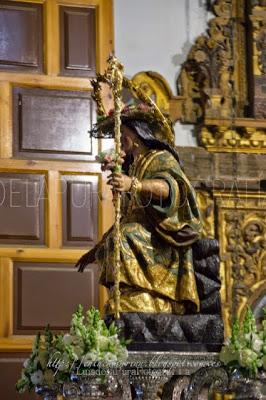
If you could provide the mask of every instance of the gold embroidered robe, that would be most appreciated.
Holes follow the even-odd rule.
[[[132,312],[171,313],[181,314],[199,311],[199,300],[193,267],[191,244],[200,237],[201,227],[201,221],[194,191],[190,183],[182,171],[178,162],[172,154],[165,150],[151,150],[134,163],[130,175],[136,177],[140,180],[151,179],[162,179],[168,183],[170,190],[169,199],[159,204],[151,199],[142,200],[138,198],[130,202],[121,219],[121,238],[120,247],[121,257],[120,282],[121,297],[120,302],[121,312]],[[114,272],[114,253],[113,232],[112,228],[102,241],[96,254],[96,260],[101,265],[100,283],[109,288],[109,299],[106,309],[107,314],[114,314],[114,298],[113,294]]]

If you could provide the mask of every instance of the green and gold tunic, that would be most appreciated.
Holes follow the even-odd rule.
[[[162,179],[168,183],[170,190],[169,198],[165,201],[160,203],[156,202],[151,198],[144,201],[139,198],[131,200],[123,213],[121,224],[121,238],[120,249],[121,253],[120,288],[121,292],[120,311],[125,312],[170,313],[183,314],[187,312],[198,312],[200,307],[193,266],[191,244],[200,237],[201,229],[201,221],[194,191],[190,183],[182,171],[178,162],[172,154],[165,150],[150,150],[135,161],[128,175],[136,177],[140,180],[153,179]],[[114,314],[114,301],[112,289],[114,281],[114,253],[113,232],[112,228],[102,241],[96,254],[96,260],[101,265],[100,282],[110,289],[109,299],[106,309],[107,314]]]

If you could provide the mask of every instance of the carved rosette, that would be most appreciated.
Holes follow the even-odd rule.
[[[256,298],[256,293],[265,282],[266,272],[266,195],[255,194],[252,196],[246,193],[238,193],[225,195],[216,193],[216,201],[218,208],[218,215],[219,237],[222,265],[221,272],[223,281],[222,294],[223,308],[226,336],[230,333],[230,328],[232,320],[235,316],[242,316],[245,308],[250,302],[250,298]]]

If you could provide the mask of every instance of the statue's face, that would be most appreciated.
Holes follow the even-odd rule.
[[[121,131],[121,141],[122,149],[127,155],[132,153],[132,152],[134,148],[134,142],[135,142],[137,138],[135,133],[129,128],[123,125],[122,124]]]

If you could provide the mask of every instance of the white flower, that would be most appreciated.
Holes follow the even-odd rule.
[[[91,352],[87,352],[82,358],[81,361],[82,363],[85,367],[90,365],[94,362],[99,358],[97,351],[93,350]]]
[[[23,367],[27,369],[30,365],[30,359],[28,358],[24,360],[26,361],[23,362]]]
[[[120,341],[117,334],[114,335],[109,337],[109,339],[110,343],[115,345],[120,346]]]
[[[239,362],[240,366],[245,367],[251,367],[253,363],[257,361],[257,354],[253,351],[250,349],[243,349],[239,351]]]
[[[43,372],[41,370],[37,370],[37,371],[30,375],[31,383],[32,381],[33,385],[37,385],[42,383],[43,381],[44,375],[43,377]]]
[[[252,335],[251,331],[250,333],[248,333],[244,334],[244,337],[247,342],[250,342]]]
[[[105,351],[109,349],[108,348],[110,342],[108,337],[101,335],[99,335],[97,339],[98,340],[98,344],[99,348],[101,351]]]
[[[263,343],[263,342],[258,336],[253,338],[252,339],[252,344],[251,342],[252,347],[252,351],[253,349],[256,353],[260,353],[262,349]]]
[[[70,345],[72,343],[73,339],[71,335],[69,334],[65,334],[63,337],[63,341],[66,345]]]
[[[113,363],[117,362],[117,356],[115,354],[110,352],[106,352],[103,356],[103,360],[109,363]]]

